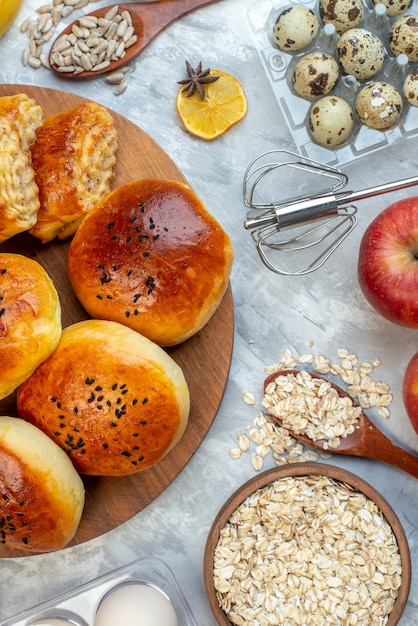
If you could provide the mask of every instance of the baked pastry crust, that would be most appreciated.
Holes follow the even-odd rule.
[[[86,320],[65,328],[60,343],[54,352],[19,388],[17,400],[18,415],[41,429],[67,452],[77,470],[82,474],[108,476],[130,475],[149,468],[163,458],[180,440],[186,428],[190,409],[189,391],[182,370],[164,350],[138,333],[118,323],[100,320]]]
[[[43,117],[42,109],[36,102],[25,94],[0,97],[0,243],[21,232],[28,230],[36,223],[39,206],[38,188],[35,181],[35,174],[31,164],[31,155],[29,149],[35,139],[37,130],[42,123]]]
[[[55,238],[66,239],[72,236],[89,210],[110,191],[116,162],[117,142],[117,133],[111,113],[102,105],[92,102],[86,102],[71,109],[46,117],[42,126],[38,131],[36,140],[32,147],[32,163],[35,170],[35,178],[39,188],[40,206],[36,223],[30,230],[31,234],[45,243]]]
[[[6,119],[18,133],[20,138],[22,150],[29,151],[36,138],[37,130],[42,126],[43,120],[43,111],[41,106],[32,98],[23,93],[13,95],[0,97],[0,117]]]
[[[52,280],[42,266],[37,261],[18,254],[0,252],[0,399],[9,395],[25,380],[29,377],[38,365],[50,355],[57,345],[61,335],[61,308],[58,294]]]
[[[172,346],[181,343],[199,331],[210,319],[218,307],[227,288],[233,260],[233,248],[228,236],[190,187],[177,181],[158,179],[142,179],[119,187],[100,202],[84,221],[71,243],[67,259],[68,275],[77,297],[92,317],[111,320],[127,325],[162,346]]]
[[[10,548],[23,550],[29,552],[48,552],[61,549],[71,541],[78,527],[84,506],[85,493],[83,483],[67,455],[47,436],[34,426],[18,418],[0,415],[0,541]]]

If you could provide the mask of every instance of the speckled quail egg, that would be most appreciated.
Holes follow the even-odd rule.
[[[328,147],[333,147],[338,146],[347,141],[353,129],[354,123],[354,117],[352,109],[349,103],[340,97],[330,95],[320,99],[311,106],[308,123],[312,138],[319,144]]]
[[[411,4],[412,4],[412,0],[372,0],[373,7],[379,4],[383,4],[386,8],[386,15],[390,17],[398,16],[408,10]]]
[[[340,72],[339,66],[337,62],[333,57],[326,53],[317,51],[307,54],[299,59],[294,68],[292,76],[292,83],[294,91],[301,97],[309,99],[319,98],[330,93],[335,86],[338,80]]]
[[[313,42],[318,33],[319,27],[318,18],[312,10],[304,6],[298,5],[294,5],[283,10],[278,17],[273,28],[273,43],[279,48],[284,51],[298,51],[303,49]]]
[[[407,75],[404,81],[403,88],[403,92],[406,99],[411,106],[418,107],[418,68],[415,68]]]
[[[365,29],[355,28],[347,31],[341,35],[337,45],[337,57],[340,64],[346,74],[351,75],[360,80],[366,80],[372,77],[382,68],[385,56],[384,48],[381,39],[374,33]]]
[[[330,23],[334,25],[337,33],[340,34],[352,28],[359,26],[364,16],[364,6],[361,0],[320,0],[319,7],[319,14],[324,24]]]
[[[401,118],[403,104],[401,95],[397,89],[392,85],[388,83],[380,81],[375,81],[363,87],[358,94],[355,103],[356,110],[361,122],[370,128],[380,130],[386,130],[396,125]]]
[[[418,15],[408,15],[398,18],[393,24],[389,33],[389,45],[394,55],[405,54],[410,62],[418,62]]]

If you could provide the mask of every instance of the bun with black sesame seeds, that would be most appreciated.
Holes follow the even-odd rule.
[[[65,328],[58,346],[54,352],[19,389],[17,399],[18,415],[42,430],[66,452],[80,474],[103,476],[121,476],[133,474],[151,467],[164,457],[180,440],[187,426],[190,404],[188,387],[181,369],[163,349],[135,331],[116,322],[101,320],[86,320]]]
[[[32,425],[16,417],[0,416],[0,542],[10,548],[34,553],[49,552],[64,548],[72,539],[79,525],[84,506],[85,493],[82,480],[66,454],[48,437],[40,430]]]
[[[38,365],[50,355],[57,345],[61,335],[61,308],[58,294],[51,279],[43,267],[37,261],[18,254],[0,252],[0,399],[9,396],[25,379],[29,377]]]
[[[130,327],[162,346],[174,346],[186,340],[203,328],[217,309],[227,288],[233,260],[233,248],[229,237],[190,187],[180,182],[160,179],[142,179],[124,185],[114,190],[87,215],[70,245],[67,266],[69,279],[80,302],[93,318],[112,320]]]

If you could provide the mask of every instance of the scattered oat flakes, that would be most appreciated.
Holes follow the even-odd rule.
[[[246,404],[250,405],[254,405],[256,401],[255,398],[254,394],[250,392],[245,392],[243,395],[243,399]]]
[[[322,355],[314,355],[308,351],[297,358],[293,356],[290,348],[284,351],[279,362],[264,369],[268,375],[283,369],[297,369],[302,364],[311,366],[313,372],[322,375],[334,374],[345,384],[348,394],[364,409],[376,407],[378,416],[389,420],[392,397],[389,385],[381,381],[373,380],[372,375],[382,362],[377,358],[371,362],[366,361],[360,362],[357,355],[342,347],[336,352],[340,363],[331,363],[330,359]],[[248,437],[246,443],[242,438],[242,433],[237,433],[238,447],[229,451],[232,458],[241,458],[246,451],[250,453],[253,467],[258,471],[263,468],[264,460],[270,453],[275,464],[280,465],[296,461],[316,461],[321,458],[326,460],[331,456],[323,451],[319,453],[307,446],[295,450],[296,440],[289,436],[288,430],[271,423],[264,413],[260,412],[251,424],[247,425]],[[344,427],[333,424],[334,431],[330,437],[328,443],[329,448],[337,447],[340,438],[345,432]],[[244,392],[243,401],[250,405],[256,405],[255,395],[250,392]],[[258,447],[263,446],[263,455],[253,450],[251,446]],[[314,346],[312,341],[310,347]]]

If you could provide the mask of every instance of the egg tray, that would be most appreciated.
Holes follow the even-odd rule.
[[[311,52],[318,51],[326,52],[336,59],[336,42],[339,36],[335,33],[329,34],[325,28],[319,15],[319,0],[295,3],[284,0],[263,0],[246,8],[246,17],[258,56],[264,69],[284,119],[298,152],[304,156],[336,167],[351,162],[357,158],[373,154],[393,144],[418,135],[418,108],[410,105],[403,96],[403,83],[407,74],[417,67],[416,63],[399,64],[390,50],[388,36],[391,25],[403,15],[418,14],[417,0],[413,0],[409,9],[397,17],[377,16],[371,5],[366,5],[364,0],[365,11],[363,20],[357,27],[371,31],[379,36],[385,49],[385,59],[382,69],[370,79],[360,82],[342,73],[335,88],[328,95],[340,96],[351,105],[355,117],[353,130],[346,143],[337,147],[325,147],[317,143],[312,139],[308,129],[309,109],[316,100],[308,100],[296,95],[292,88],[292,75],[295,64],[302,57]],[[376,80],[381,80],[391,84],[401,93],[403,100],[403,108],[400,120],[396,126],[386,131],[375,130],[361,124],[354,107],[356,96],[362,87]],[[296,3],[312,10],[316,14],[320,27],[317,37],[310,45],[296,53],[282,51],[272,41],[274,23],[284,9],[295,5]]]
[[[26,610],[1,623],[1,626],[26,626],[41,618],[48,619],[60,619],[68,622],[68,626],[93,626],[97,607],[104,595],[117,584],[129,581],[140,581],[154,585],[170,598],[176,613],[179,626],[198,626],[189,606],[185,596],[169,566],[162,560],[156,557],[146,556],[137,559],[126,565],[111,571],[76,588],[57,596],[53,599]]]

